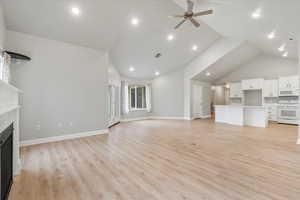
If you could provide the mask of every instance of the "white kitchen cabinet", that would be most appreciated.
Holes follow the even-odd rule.
[[[242,98],[242,88],[241,83],[231,83],[229,84],[230,88],[230,98]]]
[[[277,105],[275,104],[271,104],[269,105],[265,105],[266,109],[267,107],[268,116],[268,120],[270,121],[274,121],[274,122],[278,121],[278,112]]]
[[[278,80],[265,80],[264,83],[263,93],[263,97],[278,97]]]
[[[299,94],[299,77],[297,76],[289,76],[287,77],[280,77],[279,80],[279,95],[282,96],[298,96]]]
[[[264,79],[250,79],[246,80],[242,80],[242,90],[262,90],[264,85]]]
[[[298,89],[299,87],[299,77],[297,76],[291,76],[287,77],[280,77],[279,80],[279,88],[281,89],[294,88]]]

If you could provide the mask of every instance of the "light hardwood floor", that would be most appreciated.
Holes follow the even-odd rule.
[[[112,128],[109,136],[103,135],[22,148],[21,154],[24,168],[21,175],[15,180],[9,200],[146,200],[282,200],[300,200],[300,146],[296,146],[297,127],[272,124],[270,128],[266,129],[215,124],[210,120],[183,121],[161,120],[148,120],[128,123],[124,123]]]

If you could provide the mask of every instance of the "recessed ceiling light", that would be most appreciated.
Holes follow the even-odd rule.
[[[282,44],[284,45],[282,45],[277,49],[281,52],[283,52],[285,50],[286,44]]]
[[[129,70],[130,71],[132,72],[136,70],[135,69],[134,67],[130,67]]]
[[[141,21],[137,18],[132,18],[131,20],[131,24],[134,26],[138,26],[140,22]]]
[[[74,6],[74,7],[71,8],[71,11],[73,15],[78,16],[79,16],[81,12],[79,8],[79,7]]]
[[[174,40],[175,36],[173,34],[169,34],[167,37],[167,40],[170,41]]]
[[[159,70],[158,72],[157,70],[155,73],[156,76],[159,76],[160,74]]]
[[[210,72],[206,72],[206,76],[210,76],[212,74]]]
[[[288,52],[286,52],[281,56],[286,57],[288,56]]]
[[[193,51],[197,51],[198,50],[198,46],[197,45],[193,45],[192,48]]]
[[[275,31],[272,31],[272,32],[268,34],[268,39],[274,39],[275,37]]]
[[[261,9],[258,9],[254,11],[251,16],[252,16],[253,19],[259,19],[261,16]]]

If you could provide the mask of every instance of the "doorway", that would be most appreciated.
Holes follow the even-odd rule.
[[[108,111],[109,127],[114,125],[120,122],[120,87],[118,87],[113,85],[109,85],[108,92]]]
[[[210,118],[211,116],[211,85],[208,83],[201,82],[197,81],[194,81],[192,88],[193,102],[193,118]]]

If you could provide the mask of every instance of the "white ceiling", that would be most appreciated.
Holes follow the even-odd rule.
[[[117,67],[123,76],[139,79],[151,79],[155,77],[155,71],[159,71],[162,74],[172,71],[190,61],[202,51],[211,45],[214,41],[220,37],[215,31],[204,24],[200,29],[196,29],[189,23],[184,24],[181,29],[175,31],[173,27],[178,23],[180,19],[173,19],[167,16],[184,12],[177,4],[171,0],[125,0],[121,1],[111,0],[92,1],[78,0],[74,4],[72,0],[28,0],[24,1],[16,0],[3,0],[6,19],[8,29],[72,43],[97,49],[110,50],[113,64]],[[82,11],[81,17],[75,17],[70,14],[70,8],[74,5],[79,6]],[[133,27],[130,23],[132,17],[140,18],[141,22],[138,27]],[[168,33],[173,33],[175,36],[175,41],[169,42],[166,39]],[[190,51],[193,44],[197,44],[199,48],[197,52]],[[162,57],[158,59],[154,58],[155,53],[161,53]],[[136,68],[135,72],[129,72],[130,65]]]
[[[236,69],[237,69],[242,66],[241,65],[246,63],[250,61],[256,57],[261,53],[259,49],[258,49],[254,46],[246,42],[240,46],[224,56],[215,63],[210,66],[204,71],[197,75],[194,79],[203,81],[208,82],[214,83],[221,78],[232,72]],[[206,76],[207,71],[211,74],[210,76]]]
[[[204,23],[201,29],[196,29],[189,24],[185,24],[182,29],[174,31],[172,29],[175,22],[167,18],[162,19],[157,26],[157,31],[149,32],[143,27],[141,27],[137,30],[131,30],[129,35],[123,37],[119,42],[112,50],[110,54],[113,62],[118,68],[120,73],[125,76],[137,79],[150,79],[154,77],[154,72],[158,71],[163,74],[173,71],[187,63],[197,56],[219,38],[218,34],[206,25]],[[169,32],[175,33],[175,41],[167,41],[166,38]],[[192,47],[195,43],[199,48],[196,52],[192,51]],[[130,66],[134,67],[137,71],[131,72],[128,70]],[[163,55],[159,58],[155,58],[155,53],[160,53]]]
[[[211,8],[215,10],[215,15],[200,17],[201,27],[197,30],[189,23],[184,24],[180,29],[175,31],[173,27],[178,23],[178,19],[172,19],[167,16],[174,14],[180,14],[186,6],[186,0],[124,0],[120,1],[114,0],[75,0],[2,0],[8,29],[71,43],[96,49],[109,51],[113,62],[123,76],[139,79],[151,79],[155,77],[154,72],[158,71],[162,74],[175,70],[189,62],[206,49],[222,35],[246,40],[266,53],[273,54],[280,56],[277,49],[283,42],[287,42],[290,37],[296,38],[293,42],[289,42],[287,47],[291,58],[297,58],[297,36],[300,31],[297,13],[300,8],[300,0],[213,0],[218,1],[232,2],[224,5],[202,3],[206,0],[194,0],[200,2],[196,7],[196,11]],[[234,56],[220,59],[226,63],[217,65],[222,69],[216,74],[224,74],[224,66],[228,66],[227,71],[231,71],[231,65],[235,64],[252,57],[254,49],[244,52],[241,58]],[[82,12],[80,17],[75,17],[70,14],[70,10],[73,5],[79,6]],[[262,8],[262,19],[254,20],[250,17],[252,12],[258,8]],[[130,20],[134,16],[141,20],[139,27],[131,27]],[[276,29],[277,37],[273,40],[266,39],[268,33]],[[175,40],[169,43],[166,39],[168,33],[175,33]],[[199,48],[197,52],[190,51],[193,44],[197,44]],[[158,59],[154,58],[155,53],[161,53],[162,57]],[[135,72],[129,72],[130,65],[136,68]],[[212,69],[217,68],[212,65]]]
[[[97,49],[106,50],[111,49],[116,40],[119,38],[122,33],[122,29],[128,25],[128,18],[132,15],[143,13],[144,10],[139,10],[139,8],[144,7],[144,1],[138,0],[128,0],[124,1],[110,0],[91,0],[89,1],[83,0],[16,0],[2,0],[4,9],[7,29],[27,33],[39,36],[89,47]],[[81,10],[81,17],[75,17],[70,14],[70,10],[72,6],[78,6]]]
[[[297,41],[300,31],[300,22],[299,20],[300,0],[218,0],[218,2],[225,2],[225,4],[209,4],[205,3],[205,0],[194,0],[196,3],[196,10],[204,10],[212,7],[215,11],[213,15],[201,19],[215,30],[222,35],[247,40],[254,44],[266,53],[280,56],[281,54],[277,49],[284,43],[288,43],[287,49],[289,52],[289,58],[298,58],[297,47]],[[251,18],[252,13],[257,9],[261,9],[261,19],[255,19]],[[267,39],[267,35],[274,30],[276,31],[276,38],[272,40]],[[173,0],[184,9],[186,6],[186,0]],[[289,42],[289,38],[294,38],[294,41]]]

